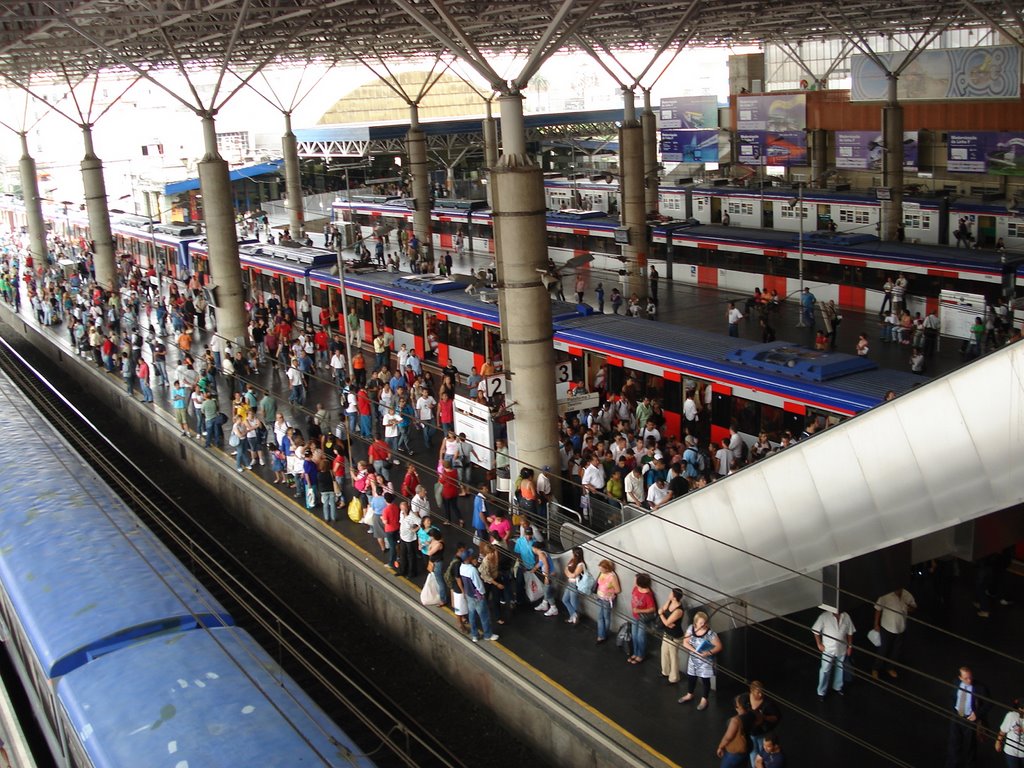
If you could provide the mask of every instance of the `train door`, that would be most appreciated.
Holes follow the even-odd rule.
[[[698,417],[695,429],[695,434],[705,445],[710,438],[710,414],[705,406],[708,391],[711,386],[709,381],[688,376],[680,376],[680,392],[684,402],[691,395],[698,410]],[[681,421],[680,436],[685,422]],[[680,415],[684,411],[681,403],[680,408]]]
[[[399,308],[392,308],[392,314],[394,345],[396,352],[404,345],[407,351],[415,351],[419,358],[422,354],[422,343],[419,331],[421,316],[412,311]],[[399,373],[404,373],[404,370]]]
[[[490,362],[496,371],[503,371],[503,360],[501,343],[500,338],[500,329],[495,327],[487,327],[485,331],[485,353],[486,360]]]
[[[330,301],[328,293],[319,283],[312,281],[307,274],[307,285],[309,288],[311,297],[310,302],[312,306],[311,310],[316,323],[320,324],[321,311],[325,309],[324,315],[328,321],[323,325],[329,325],[331,314]]]
[[[774,229],[774,214],[775,202],[770,200],[767,201],[761,200],[762,222],[762,228],[769,229]]]
[[[994,246],[997,238],[996,229],[995,217],[990,215],[980,215],[977,217],[976,238],[976,243],[978,247],[990,248]]]
[[[299,298],[298,293],[298,288],[295,279],[289,276],[281,276],[282,289],[281,296],[282,306],[290,309],[293,317],[300,319],[296,305]]]
[[[423,313],[424,323],[424,360],[432,361],[443,367],[447,365],[448,357],[447,332],[447,323],[443,316],[436,312],[426,311]]]
[[[831,205],[826,203],[827,204],[817,204],[816,209],[816,228],[820,231],[826,231],[830,230],[832,222],[831,209]]]
[[[716,223],[720,224],[722,220],[722,198],[713,195],[710,199],[710,223],[716,224]]]

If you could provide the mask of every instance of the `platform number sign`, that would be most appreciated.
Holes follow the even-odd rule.
[[[502,395],[506,394],[505,379],[504,375],[496,375],[492,376],[486,377],[486,392],[488,398],[492,398],[498,395]]]
[[[572,377],[572,366],[571,362],[565,362],[556,364],[556,384],[566,384],[570,382]]]

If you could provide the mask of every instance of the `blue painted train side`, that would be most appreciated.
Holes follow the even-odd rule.
[[[69,767],[152,765],[155,755],[170,755],[174,764],[213,766],[260,765],[373,765],[253,640],[235,625],[229,613],[172,555],[38,413],[6,375],[0,374],[0,402],[6,415],[6,439],[0,442],[0,461],[6,469],[0,484],[0,613],[9,649],[59,765]]]

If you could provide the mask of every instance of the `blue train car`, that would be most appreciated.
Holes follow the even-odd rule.
[[[810,419],[825,426],[879,404],[888,390],[901,394],[922,383],[922,378],[906,372],[879,369],[875,363],[853,355],[835,352],[820,352],[781,340],[766,344],[668,324],[605,314],[562,319],[555,323],[555,347],[569,356],[570,377],[593,387],[597,381],[608,394],[618,394],[625,383],[631,380],[637,396],[651,396],[662,401],[668,434],[681,434],[684,403],[688,394],[707,406],[703,427],[712,441],[727,437],[734,422],[742,434],[753,437],[764,430],[775,442],[784,430],[799,434]]]
[[[232,617],[135,516],[107,485],[80,459],[7,378],[0,373],[0,400],[7,415],[6,440],[0,443],[0,460],[6,468],[0,486],[4,499],[0,512],[0,611],[8,647],[59,766],[108,766],[153,765],[156,755],[168,755],[173,764],[212,766],[263,765],[370,765],[352,743],[244,632],[235,626]]]

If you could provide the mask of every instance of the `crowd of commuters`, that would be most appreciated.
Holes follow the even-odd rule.
[[[551,479],[565,481],[560,502],[589,516],[598,504],[659,509],[672,500],[814,434],[822,425],[812,419],[800,435],[782,434],[774,444],[764,432],[749,446],[735,427],[716,445],[709,443],[710,387],[685,392],[681,437],[668,436],[659,400],[643,395],[631,377],[616,394],[606,391],[602,369],[593,382],[603,404],[587,413],[568,415],[560,426],[560,468],[524,469],[515,480],[516,506],[508,507],[491,494],[494,480],[509,477],[509,455],[501,436],[493,446],[477,446],[455,431],[453,401],[457,391],[487,401],[485,390],[477,387],[488,371],[474,371],[464,382],[454,367],[426,366],[414,351],[395,347],[387,330],[373,336],[371,365],[356,346],[349,375],[344,334],[359,334],[359,324],[322,312],[315,322],[308,301],[301,297],[293,308],[274,294],[249,302],[249,336],[242,348],[204,331],[214,321],[197,274],[157,292],[152,275],[127,258],[120,263],[121,292],[103,292],[91,279],[88,257],[69,275],[54,264],[35,264],[9,239],[0,271],[0,295],[19,310],[24,297],[41,325],[63,324],[77,352],[121,379],[129,396],[139,387],[143,403],[154,403],[154,388],[166,391],[180,435],[233,451],[238,473],[264,468],[304,506],[334,524],[342,512],[364,524],[387,568],[422,585],[424,604],[451,606],[459,629],[473,641],[498,639],[498,627],[511,621],[517,610],[534,609],[548,619],[564,615],[566,624],[579,625],[591,600],[596,610],[595,642],[600,645],[616,635],[628,635],[627,662],[636,666],[648,660],[648,639],[660,638],[661,673],[671,685],[687,680],[680,702],[705,711],[723,644],[703,606],[687,606],[682,590],[673,587],[659,604],[650,575],[637,573],[625,606],[620,604],[624,588],[611,558],[592,562],[576,547],[560,566],[531,522],[545,520],[545,505],[555,501]],[[783,766],[786,760],[776,728],[782,712],[757,680],[734,703],[735,711],[717,748],[722,765]],[[812,629],[821,657],[817,694],[843,693],[854,629],[847,613],[825,609]],[[878,599],[875,621],[879,651],[872,673],[897,678],[907,615],[917,606],[908,591],[900,588]],[[1012,766],[1023,757],[1020,711],[1008,713],[997,745]],[[955,721],[950,733],[950,766],[971,765],[965,726]],[[263,369],[288,392],[289,412],[281,409],[273,391],[261,388],[253,379]],[[437,458],[433,500],[420,476],[422,451]],[[981,701],[970,700],[966,713],[959,693],[954,713],[971,722],[985,714]],[[314,377],[327,380],[333,401],[313,402]],[[52,240],[54,251],[88,252],[86,245]],[[957,690],[980,694],[963,668]]]

